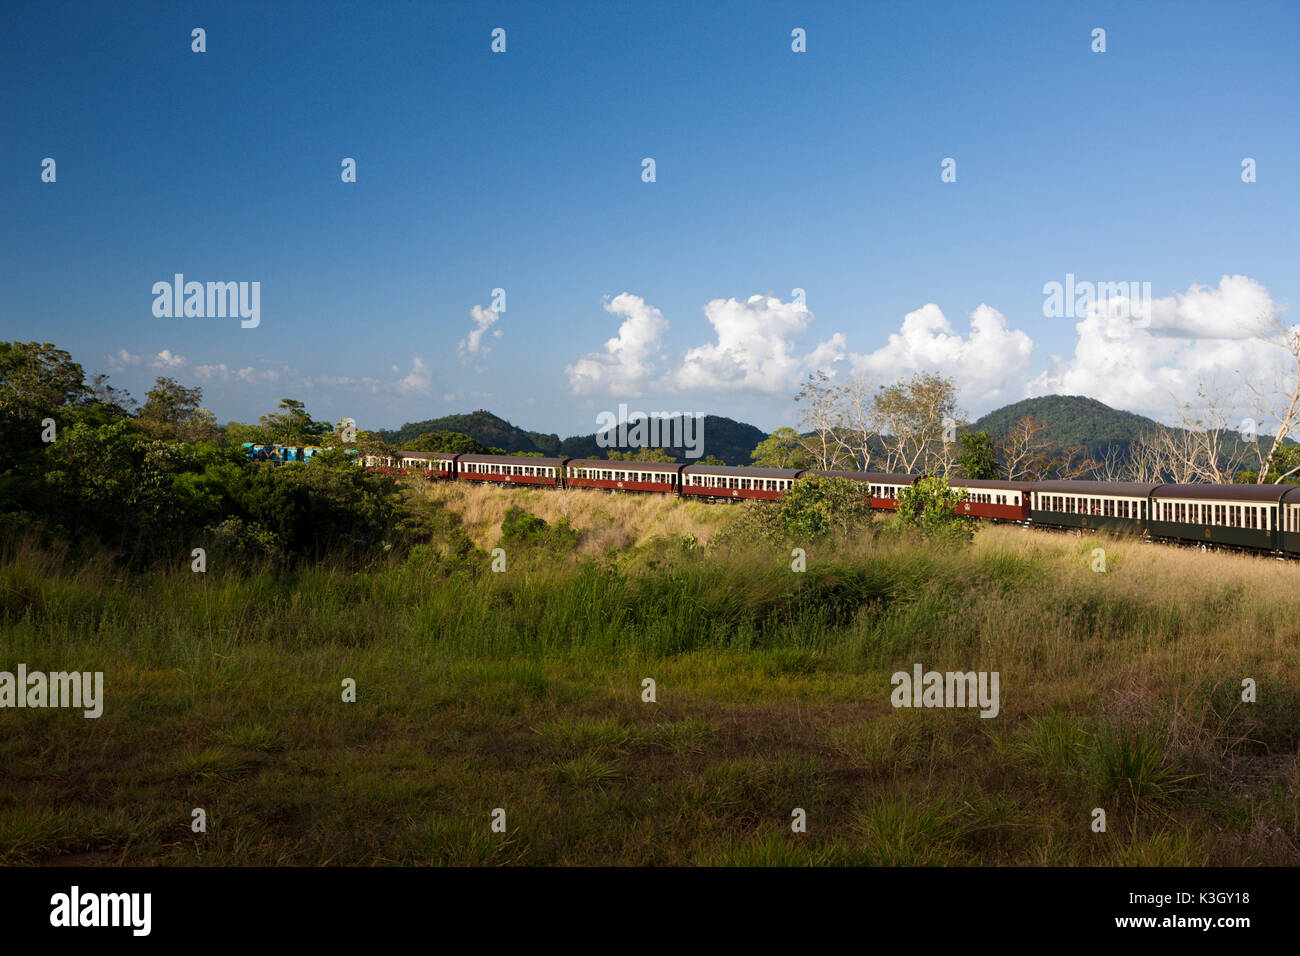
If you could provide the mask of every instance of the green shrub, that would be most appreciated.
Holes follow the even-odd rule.
[[[945,477],[929,476],[921,479],[914,485],[902,489],[899,496],[897,512],[901,525],[915,529],[928,538],[958,542],[970,542],[979,527],[975,520],[961,515],[958,510],[963,498],[958,490],[950,488]]]

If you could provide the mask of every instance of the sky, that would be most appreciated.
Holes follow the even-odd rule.
[[[377,429],[485,407],[523,427],[563,436],[594,432],[598,413],[628,409],[728,415],[769,430],[800,421],[794,394],[811,371],[887,384],[926,370],[952,376],[969,417],[1036,394],[1079,394],[1165,420],[1205,382],[1228,392],[1271,382],[1279,351],[1255,337],[1261,322],[1297,323],[1300,202],[1300,3],[960,3],[134,3],[127,5],[8,2],[0,52],[0,339],[51,341],[140,399],[159,374],[199,387],[218,420],[254,421],[285,397],[303,399],[314,417]],[[177,275],[204,284],[257,283],[257,317],[170,314],[173,296],[154,292]],[[1107,288],[1106,302],[1050,302],[1050,282]]]

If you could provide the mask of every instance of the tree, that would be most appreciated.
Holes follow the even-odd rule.
[[[443,432],[435,431],[422,434],[403,445],[403,451],[440,452],[455,454],[478,454],[505,453],[498,450],[494,451],[471,437],[462,433],[447,431]]]
[[[88,387],[88,398],[98,407],[107,420],[111,421],[130,416],[138,412],[137,403],[126,390],[117,388],[109,384],[109,376],[104,373],[96,373]]]
[[[898,500],[897,513],[902,526],[916,528],[923,536],[969,542],[979,528],[975,520],[961,515],[958,510],[965,496],[958,490],[950,488],[946,477],[929,476],[918,480],[915,484],[901,489]]]
[[[779,502],[747,502],[741,512],[714,540],[720,543],[758,540],[805,543],[826,535],[859,535],[874,529],[874,515],[860,482],[846,478],[809,475],[794,481]]]
[[[329,434],[334,430],[329,422],[315,422],[306,411],[304,403],[298,400],[283,398],[277,407],[282,411],[262,416],[258,421],[270,431],[274,441],[286,444],[313,444]]]
[[[796,470],[809,468],[812,464],[812,457],[804,446],[804,441],[793,428],[783,427],[773,432],[769,437],[758,444],[751,454],[751,460],[754,466],[780,469],[791,469]]]
[[[635,448],[625,452],[614,450],[607,451],[606,459],[610,461],[624,461],[658,463],[677,463],[677,458],[663,449]]]
[[[1265,442],[1261,434],[1255,444],[1258,461],[1257,483],[1285,481],[1300,473],[1300,459],[1291,464],[1291,459],[1282,457],[1288,437],[1300,427],[1300,325],[1287,327],[1278,319],[1261,321],[1260,338],[1280,348],[1285,355],[1285,376],[1279,375],[1272,395],[1266,394],[1261,387],[1248,386],[1255,397],[1257,408],[1262,417],[1272,418],[1276,423],[1269,441]]]
[[[186,388],[170,377],[157,377],[154,388],[147,393],[146,402],[139,412],[138,421],[143,431],[155,439],[177,440],[191,443],[214,439],[219,431],[212,413],[200,407],[203,392],[200,387]]]
[[[82,400],[90,393],[85,384],[82,366],[72,360],[70,354],[49,343],[0,342],[0,417],[25,426],[37,425],[68,405]]]
[[[1016,421],[1003,440],[1001,452],[1003,469],[1008,480],[1041,480],[1048,464],[1044,427],[1031,413]]]
[[[779,511],[779,526],[785,537],[792,539],[811,539],[830,533],[843,535],[858,532],[871,526],[874,516],[869,501],[864,499],[864,488],[860,482],[846,478],[811,475],[795,480],[784,494]]]
[[[842,415],[840,408],[843,390],[832,382],[830,375],[821,369],[809,374],[794,401],[802,407],[801,424],[810,430],[812,434],[804,440],[804,446],[810,456],[815,467],[821,470],[834,470],[842,468],[848,463],[840,435],[842,428]]]
[[[1063,450],[1048,459],[1047,469],[1059,480],[1094,480],[1099,466],[1080,445],[1072,448]]]
[[[871,462],[880,446],[881,418],[873,382],[859,375],[849,380],[839,391],[840,403],[838,438],[838,446],[854,458],[862,471],[870,470]]]
[[[946,471],[953,452],[944,438],[959,424],[955,382],[949,378],[931,373],[922,373],[878,391],[874,401],[875,412],[881,427],[886,456],[885,470],[889,472]]]
[[[988,432],[983,430],[976,432],[966,431],[959,436],[960,452],[955,463],[966,478],[973,480],[993,480],[998,478],[1000,474],[992,440]]]

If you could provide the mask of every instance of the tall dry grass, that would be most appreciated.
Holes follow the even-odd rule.
[[[592,489],[513,488],[462,482],[422,482],[415,485],[418,493],[458,514],[467,533],[479,547],[489,548],[499,541],[504,513],[514,504],[552,523],[563,518],[584,534],[578,552],[588,555],[604,554],[646,544],[655,537],[693,536],[698,543],[706,545],[727,519],[731,506],[702,504],[665,495],[642,493],[610,493]]]

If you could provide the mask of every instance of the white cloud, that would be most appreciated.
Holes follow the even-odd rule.
[[[1130,319],[1122,309],[1095,307],[1075,327],[1078,336],[1072,357],[1053,356],[1051,367],[1028,383],[1026,395],[1084,394],[1110,405],[1166,420],[1177,405],[1195,400],[1198,386],[1211,383],[1229,389],[1247,382],[1267,390],[1272,386],[1283,356],[1280,349],[1255,337],[1264,323],[1277,320],[1283,312],[1260,283],[1245,276],[1223,276],[1216,290],[1194,285],[1185,293],[1151,301],[1149,328],[1143,312]]]
[[[472,308],[470,313],[475,325],[474,329],[470,331],[467,338],[459,343],[458,351],[462,361],[466,361],[470,355],[485,354],[491,350],[481,342],[486,331],[500,318],[500,313],[491,309],[486,309],[476,304]],[[493,337],[500,339],[502,332],[499,328],[493,331]]]
[[[170,350],[164,349],[155,355],[152,359],[150,363],[152,367],[157,369],[164,368],[172,369],[181,367],[187,364],[187,359],[183,356],[173,354]]]
[[[196,376],[206,381],[237,382],[248,384],[270,384],[280,380],[282,371],[287,373],[291,370],[285,365],[282,370],[270,369],[255,369],[252,365],[239,369],[232,369],[222,362],[208,365],[196,365],[193,370]],[[307,385],[311,383],[301,383]]]
[[[808,356],[798,355],[795,341],[806,329],[814,316],[801,301],[784,302],[774,296],[753,295],[743,302],[735,298],[711,300],[705,307],[705,316],[715,331],[717,342],[689,349],[680,364],[667,378],[668,385],[678,390],[703,389],[728,389],[778,393],[794,391],[808,367],[818,367],[842,358],[845,341],[840,333],[816,346]]]
[[[955,380],[963,400],[974,408],[986,408],[1021,398],[1034,346],[1033,340],[1024,331],[1009,328],[1006,318],[990,306],[982,304],[970,314],[970,336],[958,335],[936,304],[931,303],[905,315],[899,332],[891,334],[886,344],[870,353],[849,355],[849,360],[855,372],[887,383],[920,372],[936,372],[950,376]]]
[[[397,390],[404,395],[427,395],[432,393],[432,376],[427,366],[420,356],[413,356],[411,371],[396,383]]]
[[[230,374],[228,367],[223,363],[209,364],[195,366],[193,371],[200,378],[206,380],[218,380],[225,381],[229,380]]]
[[[238,370],[235,375],[236,380],[249,384],[269,384],[279,380],[280,374],[277,370],[271,369],[256,370],[251,366]]]
[[[1154,334],[1207,339],[1252,339],[1261,331],[1261,325],[1281,314],[1281,310],[1261,283],[1244,275],[1224,275],[1215,289],[1194,284],[1183,294],[1152,300],[1149,327]]]
[[[617,336],[606,341],[603,352],[587,353],[565,368],[574,393],[612,392],[631,397],[640,395],[654,371],[651,362],[659,350],[662,337],[670,325],[658,309],[646,303],[641,297],[624,292],[603,305],[607,312],[625,317]]]
[[[110,367],[117,369],[138,365],[143,361],[143,356],[131,353],[124,349],[119,349],[117,353],[108,357]]]

